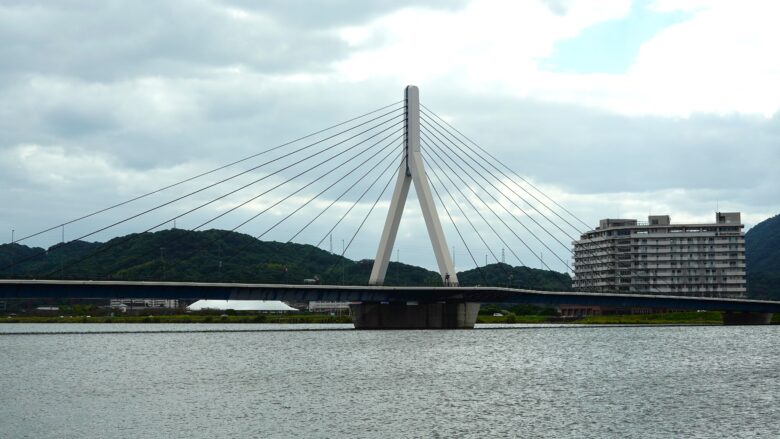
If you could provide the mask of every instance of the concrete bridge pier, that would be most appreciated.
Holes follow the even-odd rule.
[[[734,312],[724,311],[722,313],[723,325],[770,325],[773,315],[772,313],[744,312]]]
[[[430,303],[408,302],[362,302],[350,304],[350,308],[355,329],[473,329],[481,304],[472,302],[434,302]]]

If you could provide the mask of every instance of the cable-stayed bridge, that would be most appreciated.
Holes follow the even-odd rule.
[[[505,258],[524,267],[532,262],[546,269],[571,272],[571,243],[589,229],[586,223],[420,102],[418,88],[409,86],[403,100],[143,194],[12,239],[11,247],[61,232],[61,242],[47,250],[27,250],[12,257],[0,271],[8,280],[0,281],[0,298],[91,298],[102,297],[267,299],[272,300],[339,300],[353,302],[356,327],[472,327],[481,302],[513,302],[722,310],[735,322],[764,322],[780,303],[736,299],[664,296],[649,282],[646,295],[596,294],[589,292],[549,292],[512,288]],[[384,227],[373,242],[377,249],[371,272],[363,285],[315,285],[234,283],[231,279],[194,283],[181,279],[167,279],[164,273],[152,273],[147,282],[100,265],[88,273],[83,270],[106,253],[132,249],[137,233],[151,232],[188,220],[191,231],[219,228],[205,243],[195,247],[174,236],[152,254],[144,254],[136,264],[158,264],[176,248],[179,257],[164,262],[163,270],[204,257],[235,231],[257,230],[256,239],[282,238],[282,247],[298,242],[312,243],[315,250],[327,242],[335,261],[322,272],[324,281],[344,263],[346,254],[362,234],[371,235],[369,221],[385,215]],[[386,277],[411,185],[415,190],[441,281],[422,287],[385,287]],[[446,235],[454,236],[482,279],[474,285],[465,285],[458,277]],[[489,283],[478,261],[483,253],[506,273],[511,288],[486,287]],[[78,257],[63,257],[87,241],[122,229],[137,232],[108,242]],[[220,255],[215,271],[219,272],[251,245],[250,241],[232,255]],[[339,253],[331,251],[334,230],[344,233],[351,227]],[[65,229],[77,230],[76,237],[65,240]],[[14,275],[23,269],[28,280]],[[380,208],[390,199],[386,213]]]

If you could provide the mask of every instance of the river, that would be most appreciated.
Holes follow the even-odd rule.
[[[354,331],[350,325],[244,325],[0,324],[0,438],[213,438],[217,437],[396,438],[524,437],[535,438],[780,438],[780,326],[733,327],[711,326],[673,327],[583,327],[548,325],[508,325],[449,331]]]

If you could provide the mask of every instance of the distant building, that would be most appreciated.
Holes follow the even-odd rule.
[[[308,310],[311,312],[348,312],[350,303],[348,302],[319,301],[310,301],[308,304]]]
[[[603,219],[597,228],[582,235],[580,240],[574,242],[574,288],[583,291],[729,297],[744,297],[746,292],[744,236],[740,213],[725,213],[717,212],[715,223],[693,224],[672,224],[669,216],[649,216],[647,223],[632,219]]]
[[[175,309],[180,307],[179,301],[175,299],[126,299],[112,299],[109,304],[109,307],[125,311],[128,309],[161,308]]]

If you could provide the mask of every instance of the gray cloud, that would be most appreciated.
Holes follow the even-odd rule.
[[[768,163],[780,163],[780,149],[779,116],[767,120],[763,117],[695,115],[687,119],[655,117],[630,117],[588,108],[500,98],[485,99],[472,96],[457,97],[434,95],[428,102],[444,114],[450,115],[478,141],[495,149],[496,154],[513,160],[514,168],[544,183],[555,184],[575,193],[605,193],[621,191],[639,192],[675,188],[755,191],[762,184],[780,187],[780,177]],[[474,111],[475,108],[491,110]]]
[[[276,145],[402,98],[403,82],[380,77],[350,84],[332,77],[331,65],[352,52],[334,31],[340,26],[357,25],[417,2],[334,2],[315,8],[304,2],[168,2],[149,4],[118,2],[24,2],[6,2],[0,8],[0,97],[0,185],[0,233],[15,228],[17,237]],[[567,206],[590,224],[605,216],[656,213],[709,218],[717,202],[725,209],[741,209],[755,218],[779,211],[780,118],[698,115],[686,119],[623,116],[601,110],[494,95],[468,93],[443,81],[422,89],[422,100],[517,171],[565,198]],[[411,201],[398,239],[404,261],[432,267],[433,263],[416,201]],[[200,198],[93,237],[102,240],[118,234],[142,230],[228,190],[205,191]],[[70,238],[184,193],[183,188],[66,230]],[[380,207],[357,240],[349,257],[371,257],[384,214]],[[229,206],[210,207],[178,221],[178,227],[193,227]],[[301,234],[300,242],[317,242],[325,224],[334,223],[341,211],[334,209],[317,229]],[[352,216],[333,236],[339,250],[341,238],[348,240],[363,216]],[[462,244],[445,218],[447,233],[463,267],[468,266]],[[267,236],[271,239],[286,240],[304,221],[299,219]],[[212,226],[231,228],[253,213],[244,209]],[[272,223],[267,219],[249,224],[245,231],[258,235]],[[247,20],[232,18],[226,7],[244,8],[251,14]],[[462,7],[462,3],[432,1],[425,7],[442,9]],[[48,246],[58,240],[58,232],[31,243]],[[478,239],[461,218],[466,241],[476,243]],[[228,199],[235,204],[251,195],[249,190]],[[533,261],[530,251],[518,250],[527,261]],[[314,216],[314,208],[303,212],[304,219]],[[484,263],[484,248],[477,259]]]

